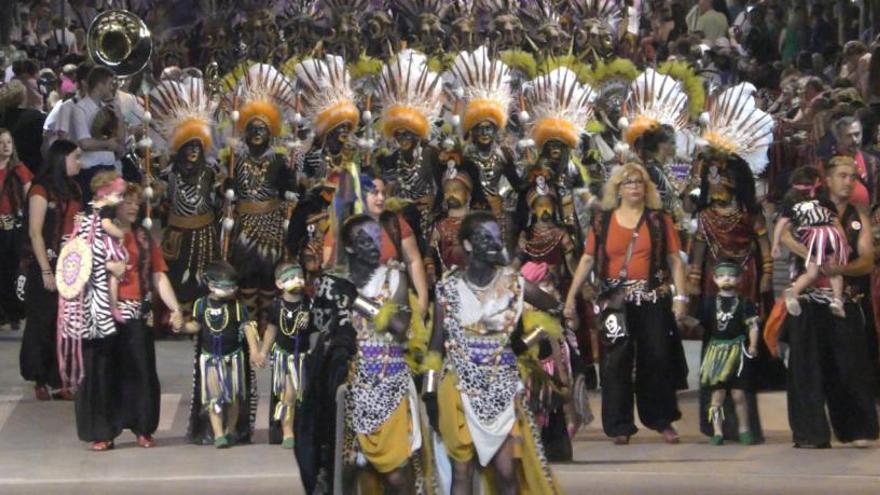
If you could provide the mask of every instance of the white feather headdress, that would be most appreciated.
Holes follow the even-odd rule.
[[[205,90],[204,81],[199,78],[191,78],[181,82],[167,80],[159,83],[149,94],[151,115],[150,125],[167,143],[170,152],[175,152],[186,143],[194,139],[198,139],[206,152],[212,145],[212,127],[215,105]]]
[[[577,147],[586,124],[592,118],[595,94],[591,87],[580,83],[575,73],[564,67],[558,67],[551,72],[528,83],[525,89],[526,104],[532,115],[534,123],[529,133],[539,151],[547,141],[554,139],[565,143],[572,148]]]
[[[623,138],[630,146],[644,133],[661,125],[671,126],[675,131],[681,130],[688,123],[688,99],[679,82],[667,75],[660,74],[652,69],[648,69],[631,83],[628,95],[624,104],[620,126],[623,131]]]
[[[458,54],[453,63],[451,70],[454,80],[454,93],[459,101],[457,109],[460,113],[463,133],[467,133],[477,124],[487,120],[492,122],[501,131],[507,126],[508,110],[512,102],[511,75],[508,66],[501,61],[490,59],[486,46],[481,46],[472,52],[464,51]]]
[[[361,114],[356,105],[356,98],[351,86],[351,77],[341,56],[328,55],[321,59],[307,59],[296,65],[295,71],[303,115],[309,120],[315,134],[321,136],[339,125],[347,123],[356,128]]]
[[[401,51],[394,60],[384,66],[380,76],[378,93],[382,106],[382,121],[383,133],[388,137],[392,137],[397,130],[405,129],[425,139],[429,136],[432,123],[436,121],[442,108],[442,82],[439,74],[429,69],[426,56],[414,50],[407,49]]]
[[[742,83],[724,90],[709,101],[707,115],[703,118],[707,122],[701,137],[709,146],[724,152],[737,155],[748,163],[753,173],[757,175],[763,172],[768,162],[768,149],[773,141],[774,119],[758,107],[753,95],[755,87],[748,83]]]
[[[282,131],[284,114],[289,112],[295,107],[295,94],[290,80],[282,73],[271,65],[265,64],[254,64],[248,68],[238,82],[235,92],[238,99],[237,109],[238,113],[237,122],[238,131],[242,132],[249,122],[254,119],[261,119],[268,125],[273,136],[279,136]]]

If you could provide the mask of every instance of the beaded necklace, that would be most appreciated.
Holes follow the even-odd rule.
[[[227,307],[225,304],[220,308],[211,308],[209,303],[207,310],[206,308],[204,319],[206,326],[211,333],[215,335],[220,334],[225,330],[229,322],[229,312]],[[218,327],[213,326],[211,322],[213,317],[218,315],[222,315],[222,325]]]

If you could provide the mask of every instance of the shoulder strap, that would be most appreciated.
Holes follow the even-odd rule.
[[[631,259],[635,244],[639,235],[640,229],[646,218],[647,210],[644,210],[634,229],[626,250],[623,264],[619,273],[618,278],[622,281],[627,279],[628,266]]]

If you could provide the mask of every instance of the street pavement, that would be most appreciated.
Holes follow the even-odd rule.
[[[72,401],[37,402],[30,384],[21,381],[18,370],[20,332],[1,331],[0,336],[0,494],[96,494],[303,494],[292,452],[267,444],[268,392],[269,371],[260,371],[260,398],[255,443],[224,450],[186,444],[184,440],[191,385],[191,343],[187,341],[158,341],[157,357],[162,389],[162,412],[155,448],[143,449],[136,445],[134,436],[127,431],[116,441],[116,450],[93,454],[76,436]],[[679,399],[684,418],[676,425],[683,437],[680,445],[664,445],[658,434],[642,429],[629,446],[614,446],[601,434],[599,396],[591,397],[597,420],[576,437],[574,462],[553,465],[558,480],[567,494],[655,494],[659,495],[790,494],[880,494],[880,448],[860,450],[835,443],[830,450],[808,451],[791,448],[784,392],[760,394],[761,417],[768,441],[762,445],[745,447],[738,445],[711,446],[699,433],[695,391],[682,392]],[[693,342],[687,344],[693,384],[699,351]]]

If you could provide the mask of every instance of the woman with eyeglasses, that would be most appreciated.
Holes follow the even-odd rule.
[[[566,299],[564,315],[573,321],[576,317],[576,297],[593,269],[599,288],[597,302],[602,350],[601,365],[603,430],[618,445],[627,444],[631,436],[637,432],[633,414],[633,393],[641,422],[646,426],[661,433],[666,443],[678,443],[679,437],[672,424],[681,417],[676,398],[676,388],[686,388],[687,369],[676,322],[686,315],[687,297],[674,289],[683,290],[685,281],[684,264],[679,254],[680,241],[668,212],[664,211],[655,186],[645,168],[636,163],[627,163],[617,168],[605,186],[601,215],[596,215]],[[633,383],[633,365],[637,370]]]

